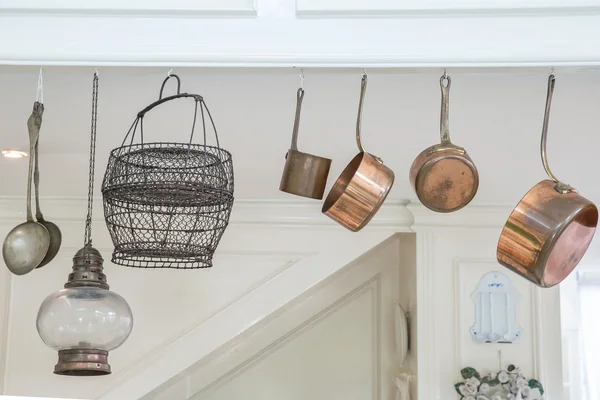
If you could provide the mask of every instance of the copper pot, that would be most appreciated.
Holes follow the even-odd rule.
[[[304,90],[300,87],[297,92],[297,100],[296,111],[291,146],[286,155],[286,161],[280,184],[281,191],[300,196],[316,199],[322,199],[324,192],[331,164],[331,159],[321,157],[298,151],[297,145],[301,107],[304,94]]]
[[[535,185],[520,201],[510,215],[502,231],[497,248],[497,259],[499,263],[541,287],[547,288],[559,284],[573,271],[585,253],[594,235],[598,220],[598,211],[594,203],[580,195],[577,190],[566,184],[561,182],[554,176],[549,167],[546,152],[547,133],[551,101],[555,83],[555,75],[549,75],[548,88],[541,143],[541,154],[543,166],[550,180],[544,180]]]
[[[323,213],[351,231],[356,232],[366,226],[377,212],[385,200],[394,182],[394,174],[392,170],[383,164],[382,160],[378,157],[366,152],[362,145],[361,138],[361,123],[362,111],[367,83],[367,75],[363,74],[361,85],[361,91],[356,129],[356,139],[359,152],[351,161],[343,171],[328,194],[322,208]]]
[[[418,155],[411,166],[409,177],[412,186],[415,191],[420,202],[428,208],[436,212],[447,213],[459,210],[471,202],[478,190],[479,180],[477,168],[464,148],[455,145],[450,141],[449,126],[449,91],[451,83],[450,77],[445,73],[440,80],[442,94],[441,123],[440,131],[441,143],[427,148]]]

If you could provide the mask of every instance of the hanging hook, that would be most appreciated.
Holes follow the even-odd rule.
[[[95,68],[95,73],[96,77],[99,77],[99,73],[98,68]]]
[[[305,78],[305,76],[304,69],[301,69],[300,74],[300,89],[304,90],[303,89],[303,86]]]
[[[362,77],[364,78],[368,77],[368,75],[365,69],[363,67],[362,72]]]
[[[448,78],[447,70],[444,68],[443,78],[446,79]]]
[[[172,75],[173,70],[171,67],[167,74],[167,76],[169,79]]]
[[[40,70],[39,72],[37,89],[36,98],[36,102],[39,102],[43,104],[43,66],[40,66]]]

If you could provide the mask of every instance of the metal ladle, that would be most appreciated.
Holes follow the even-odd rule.
[[[39,197],[39,168],[38,164],[39,160],[38,156],[39,140],[39,133],[41,125],[43,111],[43,104],[39,117],[31,118],[28,121],[28,127],[30,131],[35,129],[38,140],[35,146],[35,157],[34,180],[35,193],[36,211],[36,216],[37,222],[43,225],[48,231],[50,238],[50,245],[45,257],[42,261],[36,268],[39,268],[49,263],[57,254],[60,248],[62,240],[62,235],[58,226],[52,222],[45,220],[40,208]]]
[[[9,232],[4,241],[2,251],[4,261],[8,269],[15,275],[23,275],[28,273],[40,265],[47,253],[50,245],[50,236],[48,230],[41,224],[34,221],[31,210],[31,182],[35,149],[39,135],[39,130],[29,130],[30,150],[30,154],[28,175],[27,190],[27,221],[15,227]],[[43,105],[36,101],[34,104],[33,111],[28,121],[28,128],[32,122],[41,125],[41,116],[43,112]]]

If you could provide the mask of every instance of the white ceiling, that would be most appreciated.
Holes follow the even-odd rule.
[[[533,185],[545,177],[539,158],[539,138],[545,100],[547,71],[514,71],[452,73],[450,124],[453,141],[467,149],[480,171],[480,188],[474,204],[514,204]],[[289,146],[294,113],[296,90],[299,83],[298,71],[290,69],[179,69],[174,70],[182,79],[182,90],[203,95],[212,113],[220,133],[221,145],[233,153],[236,183],[236,197],[298,199],[277,191],[286,151]],[[363,125],[364,143],[367,150],[381,157],[396,172],[396,182],[390,195],[392,199],[415,199],[408,180],[408,169],[419,151],[439,141],[439,71],[420,73],[403,73],[370,70]],[[41,196],[80,197],[86,196],[90,124],[92,68],[69,68],[45,67],[44,72],[44,95],[45,111],[40,142]],[[600,135],[598,117],[600,105],[600,74],[589,71],[576,73],[558,73],[550,127],[548,151],[553,170],[562,179],[579,189],[583,195],[600,204],[600,186],[598,182]],[[345,165],[357,152],[354,135],[360,80],[360,70],[306,70],[304,109],[300,129],[299,150],[332,158],[332,168],[328,183],[329,188]],[[120,145],[137,112],[156,99],[167,70],[150,68],[102,68],[100,72],[100,85],[96,185],[98,194],[109,150]],[[38,69],[30,67],[0,67],[0,148],[28,148],[26,122],[35,99]],[[193,102],[181,100],[158,108],[146,117],[145,136],[147,140],[187,142],[193,114]],[[25,194],[26,160],[0,159],[0,196],[21,196]]]

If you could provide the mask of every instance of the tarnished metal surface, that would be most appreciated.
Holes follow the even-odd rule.
[[[298,151],[297,143],[301,108],[304,95],[304,91],[301,87],[297,92],[297,103],[291,145],[286,156],[286,161],[282,175],[280,186],[281,191],[300,196],[316,199],[322,199],[327,181],[331,163],[331,159],[321,157]]]
[[[450,77],[445,74],[440,79],[442,98],[440,125],[440,137],[441,143],[427,148],[418,155],[412,164],[409,175],[410,182],[418,197],[420,202],[428,208],[434,211],[444,213],[456,211],[470,203],[477,193],[479,182],[478,171],[471,158],[463,148],[451,143],[449,129],[449,91],[451,83]]]
[[[55,367],[54,373],[58,375],[81,376],[97,376],[111,374],[111,369],[108,363],[108,351],[90,349],[69,349],[58,351],[58,361]]]
[[[360,230],[370,222],[385,200],[394,182],[394,172],[368,153],[360,152],[348,165],[337,180],[328,195],[322,207],[322,212],[346,228],[355,232]]]
[[[478,171],[468,154],[458,150],[448,149],[436,152],[430,152],[433,147],[423,151],[414,161],[410,171],[410,182],[422,204],[434,211],[444,213],[456,211],[469,204],[476,194],[479,183]]]
[[[544,180],[533,187],[518,204],[510,215],[502,231],[497,248],[497,259],[499,263],[542,287],[551,287],[561,282],[573,271],[585,253],[594,235],[598,219],[598,210],[593,203],[575,192],[561,194],[555,190],[556,183],[551,180]]]

